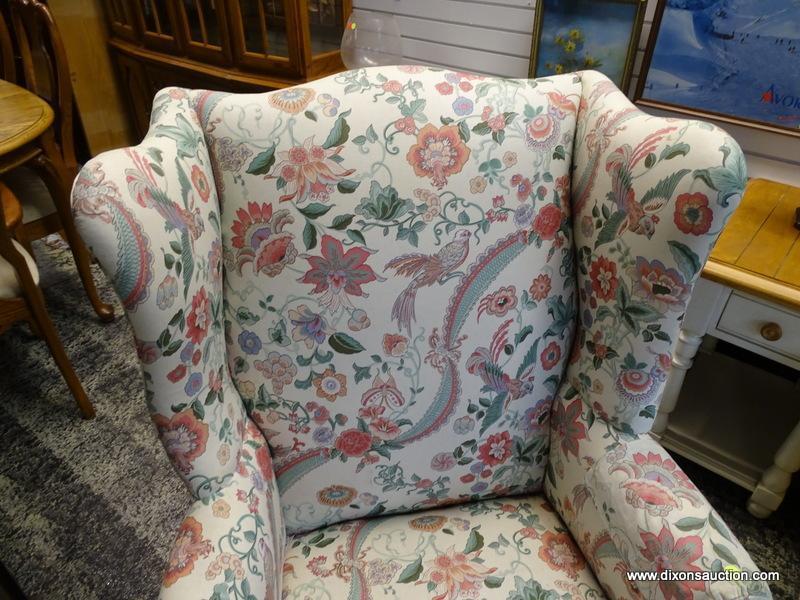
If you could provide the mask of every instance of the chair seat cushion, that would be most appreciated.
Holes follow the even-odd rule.
[[[0,299],[8,299],[21,296],[22,293],[17,274],[13,266],[4,258],[0,257]],[[11,240],[17,250],[26,260],[34,282],[38,285],[39,281],[39,273],[35,262],[33,258],[16,240]]]
[[[471,598],[498,598],[513,600],[540,598],[605,598],[590,568],[566,527],[544,496],[534,496],[487,500],[415,513],[345,522],[296,536],[289,540],[284,567],[283,591],[285,599],[302,598],[373,598],[434,598],[440,600]],[[346,500],[348,488],[341,486],[329,492]]]

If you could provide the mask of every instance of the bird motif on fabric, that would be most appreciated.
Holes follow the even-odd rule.
[[[503,323],[493,336],[489,347],[477,347],[467,361],[466,365],[468,372],[479,377],[485,385],[484,389],[499,395],[505,395],[504,407],[511,402],[531,392],[533,381],[533,365],[526,368],[514,378],[505,373],[499,362],[504,349],[508,342],[508,330],[514,319],[509,319]]]
[[[470,232],[466,230],[461,230],[455,235],[453,240],[440,249],[437,253],[430,255],[419,253],[406,254],[390,260],[385,267],[395,269],[397,275],[414,278],[397,298],[392,308],[391,318],[397,321],[400,330],[405,329],[411,336],[411,322],[416,321],[415,312],[415,302],[417,291],[421,288],[430,286],[436,283],[443,284],[446,278],[463,264],[469,253],[469,240],[471,236]]]
[[[643,235],[650,239],[655,231],[655,227],[658,222],[658,212],[669,200],[678,182],[688,171],[682,170],[663,180],[659,184],[637,199],[633,186],[633,169],[639,162],[646,161],[648,156],[655,156],[654,151],[662,140],[676,128],[668,127],[655,132],[647,137],[634,148],[627,144],[622,145],[611,153],[606,163],[606,171],[611,175],[612,189],[608,196],[616,205],[618,218],[616,234],[620,235],[627,230],[639,235]]]
[[[195,241],[201,236],[204,230],[204,224],[199,208],[195,207],[193,211],[181,206],[173,200],[161,189],[161,185],[155,178],[152,166],[146,159],[134,151],[127,152],[136,165],[136,169],[126,169],[125,174],[129,190],[141,207],[155,209],[164,220],[166,231],[178,230],[188,240]]]

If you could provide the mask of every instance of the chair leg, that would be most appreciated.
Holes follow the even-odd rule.
[[[51,193],[79,273],[83,286],[96,313],[102,322],[111,322],[114,317],[114,306],[102,302],[97,291],[91,271],[91,255],[76,230],[69,206],[68,190],[58,169],[43,153],[32,162],[34,166]]]
[[[37,287],[26,292],[26,300],[34,320],[40,333],[44,338],[59,369],[77,403],[84,419],[91,419],[95,417],[95,411],[79,380],[65,351],[58,335],[45,307],[43,296],[40,289]]]

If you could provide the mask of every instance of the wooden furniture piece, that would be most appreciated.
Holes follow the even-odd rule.
[[[90,254],[75,230],[69,207],[69,190],[78,170],[73,138],[73,97],[68,64],[58,31],[46,5],[36,0],[12,0],[10,5],[13,29],[23,69],[24,81],[30,93],[22,94],[11,88],[3,102],[1,119],[12,127],[23,124],[15,119],[15,111],[41,111],[42,120],[22,132],[29,137],[23,141],[15,138],[4,144],[0,141],[0,175],[23,203],[23,223],[15,229],[15,236],[30,253],[30,241],[64,230],[75,259],[80,277],[95,312],[104,322],[113,319],[113,307],[101,301],[96,290],[90,268]],[[30,167],[34,174],[19,167]],[[52,110],[44,111],[40,104]]]
[[[696,461],[737,483],[753,490],[747,508],[756,517],[766,517],[779,506],[790,483],[792,473],[800,470],[800,423],[795,427],[777,451],[772,465],[756,481],[750,472],[745,472],[729,451],[723,451],[700,440],[689,439],[669,428],[669,416],[675,410],[684,379],[706,334],[718,338],[800,371],[800,232],[794,226],[794,215],[800,204],[800,188],[756,178],[750,182],[742,202],[724,229],[703,271],[687,310],[673,357],[672,368],[653,430],[667,447]]]
[[[343,70],[339,49],[343,29],[352,7],[350,0],[103,0],[111,34],[109,46],[128,96],[136,133],[142,137],[148,128],[153,96],[159,89],[171,85],[195,88],[202,87],[233,92],[256,92],[283,88]]]
[[[19,242],[12,238],[12,230],[21,217],[21,210],[18,201],[9,188],[0,183],[0,334],[17,321],[23,320],[29,323],[33,331],[44,338],[58,367],[77,403],[83,417],[89,420],[95,416],[95,412],[64,350],[60,340],[46,309],[43,296],[39,286],[39,277],[35,262]]]

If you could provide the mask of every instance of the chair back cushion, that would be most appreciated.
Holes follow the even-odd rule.
[[[535,81],[497,79],[422,67],[382,67],[343,73],[300,87],[258,95],[199,94],[194,101],[206,133],[220,197],[225,278],[226,332],[231,372],[250,415],[266,435],[272,450],[288,532],[296,532],[347,519],[390,511],[403,511],[501,494],[541,490],[548,449],[548,416],[570,346],[576,309],[569,195],[571,154],[582,83],[573,75]]]

